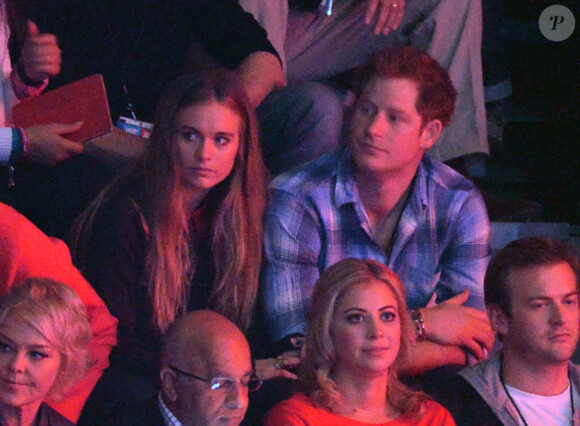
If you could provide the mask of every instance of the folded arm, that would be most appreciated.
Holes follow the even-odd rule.
[[[419,348],[425,347],[425,352],[433,362],[439,360],[434,367],[466,361],[466,352],[481,360],[486,357],[486,351],[490,351],[494,342],[494,334],[484,309],[483,282],[489,257],[489,249],[490,227],[485,204],[479,192],[473,187],[459,206],[448,225],[453,229],[448,246],[441,258],[441,276],[436,289],[438,300],[445,300],[434,307],[425,307],[420,310],[423,317],[427,341],[417,343],[418,352],[421,353]]]

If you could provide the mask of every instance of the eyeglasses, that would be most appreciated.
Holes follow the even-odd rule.
[[[255,392],[262,386],[263,380],[254,375],[254,374],[246,376],[240,379],[217,377],[209,379],[204,378],[184,371],[172,366],[168,367],[176,373],[181,375],[199,380],[210,384],[210,389],[213,391],[222,389],[227,390],[232,390],[238,382],[244,387],[247,387],[250,392]]]

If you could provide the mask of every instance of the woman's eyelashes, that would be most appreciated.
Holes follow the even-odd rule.
[[[232,139],[232,136],[230,135],[218,134],[220,135],[216,135],[214,139],[217,145],[226,145],[230,143]]]
[[[394,321],[397,317],[397,311],[393,309],[389,309],[387,310],[382,312],[381,315],[381,319],[385,322],[390,322]]]
[[[346,321],[350,324],[358,324],[364,321],[366,318],[367,313],[362,311],[358,312],[347,313],[345,316]],[[393,308],[385,308],[385,310],[382,310],[379,314],[381,321],[386,322],[390,322],[394,321],[397,317],[397,311]]]
[[[51,355],[45,351],[35,349],[27,350],[27,355],[31,360],[38,361],[48,358]],[[10,354],[16,352],[17,350],[13,345],[4,341],[0,341],[0,354]]]
[[[182,139],[186,141],[198,143],[202,143],[207,138],[202,132],[197,129],[188,127],[184,127],[180,130],[179,134]],[[227,133],[223,133],[219,132],[212,136],[211,139],[216,146],[223,146],[229,144],[233,139],[234,135]]]
[[[0,353],[8,353],[12,351],[13,350],[12,346],[8,343],[3,341],[0,341]]]
[[[197,130],[198,129],[188,128],[182,128],[180,131],[180,137],[184,140],[192,142],[202,142],[204,138],[203,137],[202,133]]]
[[[363,321],[364,319],[364,315],[361,313],[352,313],[346,315],[346,321],[350,324],[357,324]]]

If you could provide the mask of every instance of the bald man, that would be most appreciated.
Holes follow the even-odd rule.
[[[176,320],[165,335],[160,371],[161,391],[156,401],[152,401],[135,412],[125,412],[113,424],[163,426],[174,426],[213,425],[238,426],[244,418],[248,405],[248,391],[253,388],[257,389],[262,382],[253,375],[250,350],[247,340],[237,326],[223,316],[211,311],[195,311],[186,314]]]

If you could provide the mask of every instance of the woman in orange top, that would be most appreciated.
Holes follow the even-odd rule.
[[[413,335],[413,326],[407,310],[405,291],[403,285],[395,273],[381,263],[370,260],[345,259],[326,270],[316,284],[312,300],[311,319],[306,339],[306,356],[300,378],[303,392],[277,405],[268,415],[265,422],[266,426],[301,425],[353,425],[376,424],[393,426],[404,425],[455,425],[452,417],[442,406],[428,399],[425,394],[410,390],[398,380],[395,365],[405,357]]]

